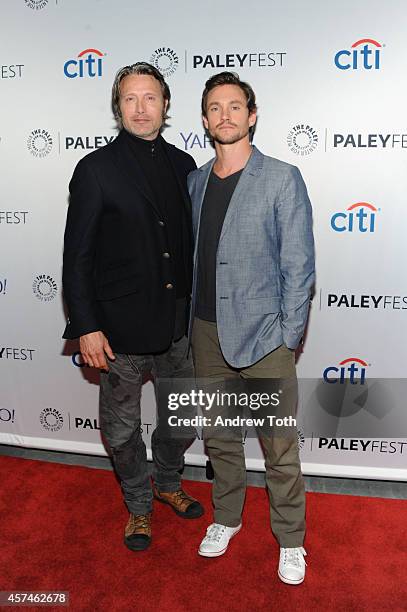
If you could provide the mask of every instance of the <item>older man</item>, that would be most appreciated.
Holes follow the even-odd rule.
[[[192,439],[168,439],[158,426],[152,436],[154,490],[149,479],[145,445],[142,439],[140,401],[143,381],[149,376],[188,378],[192,376],[191,362],[187,357],[186,327],[191,287],[192,250],[190,202],[185,178],[196,166],[192,158],[164,140],[160,133],[166,118],[170,100],[170,91],[161,73],[149,64],[141,62],[120,69],[115,78],[112,93],[112,107],[120,128],[119,136],[105,147],[88,155],[78,163],[70,183],[70,200],[65,235],[63,285],[69,316],[64,338],[80,338],[80,348],[85,364],[101,369],[100,402],[100,418],[101,430],[111,449],[114,465],[130,515],[125,531],[125,544],[132,550],[143,550],[149,546],[151,539],[151,516],[153,495],[183,518],[196,518],[203,513],[202,506],[182,490],[180,480],[184,453]]]

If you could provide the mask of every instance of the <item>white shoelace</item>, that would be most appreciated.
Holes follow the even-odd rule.
[[[289,565],[300,568],[303,564],[307,565],[305,561],[304,557],[307,553],[303,547],[298,547],[296,548],[282,548],[283,552],[283,562],[285,565]]]
[[[222,525],[218,524],[215,523],[210,526],[207,531],[207,532],[205,539],[209,540],[207,541],[219,542],[226,529],[226,527]]]

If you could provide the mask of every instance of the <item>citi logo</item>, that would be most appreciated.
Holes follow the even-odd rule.
[[[64,67],[64,75],[69,78],[84,77],[89,77],[93,78],[102,76],[103,60],[104,54],[98,50],[93,48],[88,48],[81,52],[76,59],[71,59],[65,62]]]
[[[354,70],[362,68],[368,70],[374,69],[377,70],[380,68],[380,57],[382,46],[379,42],[373,39],[365,38],[359,40],[352,44],[351,50],[344,49],[337,52],[334,59],[335,66],[341,70]]]
[[[376,228],[376,215],[380,210],[371,204],[366,202],[358,202],[348,207],[345,212],[337,212],[332,215],[330,223],[332,229],[336,232],[347,232],[374,233]]]
[[[332,384],[337,384],[335,383],[344,384],[348,379],[351,384],[358,384],[358,381],[362,386],[365,382],[366,374],[366,369],[369,365],[367,362],[361,359],[352,357],[345,359],[338,364],[338,366],[328,366],[323,373],[323,378],[325,382]]]

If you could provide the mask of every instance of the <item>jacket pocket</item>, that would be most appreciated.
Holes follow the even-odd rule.
[[[135,268],[134,262],[118,266],[105,270],[100,276],[99,282],[97,284],[96,299],[100,301],[112,299],[124,296],[141,291],[141,275]]]
[[[244,302],[244,306],[246,310],[249,314],[260,314],[279,313],[280,311],[281,301],[280,297],[263,297],[259,298],[252,298],[248,299]]]

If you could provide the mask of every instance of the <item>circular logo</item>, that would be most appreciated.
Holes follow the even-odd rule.
[[[294,153],[301,156],[306,156],[312,153],[318,145],[318,134],[310,125],[300,124],[293,127],[288,134],[287,141],[290,150]]]
[[[297,429],[298,447],[299,451],[300,450],[304,447],[305,442],[305,438],[303,433],[302,430]]]
[[[34,157],[42,158],[49,154],[52,148],[53,142],[52,137],[48,131],[41,129],[36,129],[31,132],[28,138],[27,145],[30,152]]]
[[[155,50],[150,59],[150,63],[161,72],[161,73],[165,78],[171,76],[175,72],[178,67],[179,63],[179,59],[176,53],[172,49],[163,47]]]
[[[25,5],[33,10],[40,10],[44,8],[48,4],[48,0],[25,0]]]
[[[15,414],[14,408],[12,411],[5,408],[0,408],[0,421],[6,422],[10,422],[10,421],[14,423],[14,412]]]
[[[58,287],[56,283],[53,278],[48,275],[42,274],[37,276],[34,280],[33,285],[33,291],[35,295],[39,300],[44,301],[50,301],[54,299],[57,294]]]
[[[41,425],[45,430],[55,432],[60,430],[63,426],[63,417],[60,411],[54,408],[46,408],[40,413],[40,417],[39,417]]]

